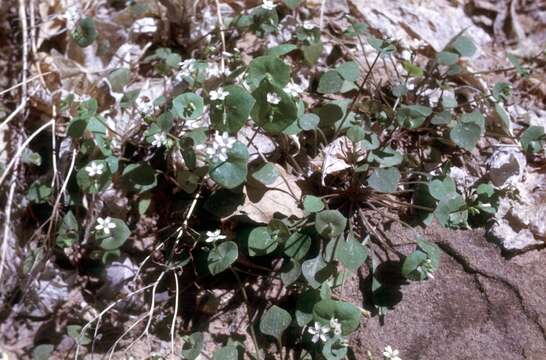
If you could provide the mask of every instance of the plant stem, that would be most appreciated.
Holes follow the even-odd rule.
[[[256,360],[261,360],[260,351],[253,326],[252,321],[252,317],[250,311],[249,300],[245,289],[238,275],[235,270],[230,267],[230,269],[234,275],[237,281],[240,288],[247,308],[247,312],[249,323],[249,327],[252,340],[255,350],[256,356]]]

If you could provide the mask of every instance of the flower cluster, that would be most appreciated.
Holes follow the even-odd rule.
[[[281,99],[278,94],[277,94],[274,92],[268,92],[266,96],[266,98],[267,102],[271,104],[276,105],[280,103]]]
[[[263,8],[270,11],[276,8],[277,5],[271,0],[263,0],[262,8]]]
[[[315,322],[313,326],[308,328],[308,332],[313,335],[311,340],[314,344],[319,341],[325,342],[330,338],[329,333],[333,333],[335,336],[339,336],[342,332],[341,325],[338,319],[331,317],[329,325],[322,325],[318,322]]]
[[[210,100],[213,101],[219,100],[222,101],[229,95],[229,92],[225,91],[222,87],[220,87],[216,90],[212,90],[210,93]]]
[[[225,161],[228,159],[227,152],[232,148],[236,141],[236,139],[232,137],[226,132],[220,135],[220,133],[216,132],[213,137],[212,141],[208,147],[203,144],[196,146],[196,150],[201,150],[205,149],[205,151],[209,158],[213,161]]]

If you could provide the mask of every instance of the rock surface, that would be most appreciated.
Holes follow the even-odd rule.
[[[377,315],[365,321],[352,341],[355,359],[365,359],[368,349],[375,356],[381,353],[384,347],[389,345],[400,350],[402,359],[543,359],[546,352],[546,275],[544,271],[546,251],[533,251],[508,260],[501,256],[499,249],[485,239],[483,231],[452,231],[432,227],[425,231],[425,235],[443,250],[441,265],[433,280],[409,283],[391,278],[382,279],[393,293],[398,293],[401,299],[385,317],[383,324]],[[351,282],[345,292],[356,303],[362,303],[362,291],[368,271],[362,270],[358,279]],[[388,234],[395,245],[401,245],[404,253],[409,253],[414,246],[402,245],[408,242],[406,231],[398,229]],[[365,296],[364,306],[369,306],[369,297]]]

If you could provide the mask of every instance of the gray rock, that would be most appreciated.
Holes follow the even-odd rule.
[[[488,160],[488,174],[490,179],[494,185],[500,188],[504,188],[508,186],[514,186],[521,181],[525,173],[525,170],[527,163],[525,156],[518,147],[501,147],[496,150]]]

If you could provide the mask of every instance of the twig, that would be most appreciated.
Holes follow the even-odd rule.
[[[253,326],[252,321],[252,317],[250,312],[250,308],[249,301],[246,291],[243,284],[240,279],[236,271],[231,268],[230,268],[239,285],[240,288],[246,305],[248,318],[249,322],[249,326],[251,337],[255,350],[256,356],[256,360],[261,360],[260,350],[258,344],[255,332]]]
[[[220,2],[219,0],[215,0],[217,13],[218,21],[218,22],[220,26],[220,34],[222,45],[221,62],[221,66],[222,74],[226,73],[225,72],[225,62],[224,55],[226,52],[225,31],[225,29],[220,7]]]
[[[176,322],[176,318],[178,313],[179,299],[179,284],[178,277],[176,273],[176,270],[173,270],[173,272],[175,283],[175,303],[173,316],[171,326],[171,353],[172,359],[175,359],[175,346],[174,341]]]

